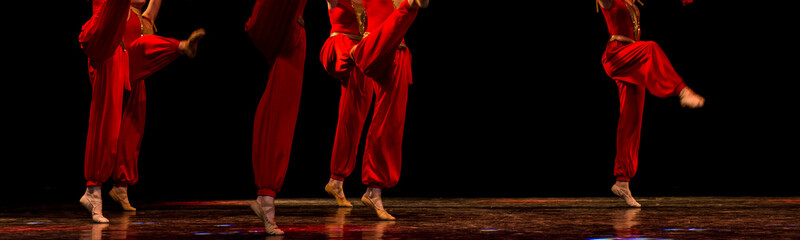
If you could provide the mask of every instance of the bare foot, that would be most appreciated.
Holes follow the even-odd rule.
[[[265,227],[265,232],[269,235],[284,235],[284,231],[278,228],[275,222],[275,213],[274,198],[269,196],[259,196],[256,201],[252,202],[250,205],[250,207],[262,221]]]
[[[342,186],[342,181],[336,180],[331,178],[328,184],[326,184],[325,188],[324,188],[327,193],[336,199],[338,207],[352,207],[352,205],[346,198],[343,191]]]
[[[395,220],[395,218],[386,211],[383,207],[381,196],[380,194],[381,190],[380,188],[368,188],[366,193],[362,196],[361,201],[368,207],[374,210],[378,216],[382,220]]]
[[[98,223],[107,223],[110,221],[102,215],[102,199],[99,186],[88,186],[84,194],[79,201],[85,208],[91,212],[93,222]]]
[[[688,87],[686,87],[681,90],[679,95],[681,104],[681,106],[685,107],[694,108],[698,108],[703,107],[705,100],[703,97],[693,91]]]
[[[112,198],[114,200],[119,203],[122,207],[124,211],[136,211],[136,208],[132,207],[129,201],[127,193],[127,187],[118,187],[114,186],[109,193],[109,194]]]
[[[412,7],[427,8],[428,4],[429,4],[429,0],[408,0],[409,7],[410,6]]]
[[[623,199],[626,203],[628,205],[632,207],[641,207],[641,203],[640,205],[632,196],[631,192],[629,188],[629,182],[624,182],[618,181],[612,186],[611,190],[613,193]]]
[[[202,28],[196,30],[192,33],[188,39],[180,41],[179,46],[179,50],[190,58],[194,58],[197,53],[197,45],[200,39],[202,39],[206,34],[204,29]]]

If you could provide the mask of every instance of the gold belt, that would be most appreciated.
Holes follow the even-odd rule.
[[[344,35],[351,39],[356,41],[360,41],[362,38],[362,36],[354,34],[343,33],[339,32],[332,32],[329,37],[333,37],[337,35]]]
[[[625,36],[619,35],[612,35],[608,41],[609,42],[615,41],[619,41],[629,43],[635,43],[636,41],[632,39]]]

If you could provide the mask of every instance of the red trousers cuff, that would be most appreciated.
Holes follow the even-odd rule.
[[[276,194],[277,192],[271,189],[267,189],[265,188],[263,189],[259,189],[257,193],[258,196],[270,196],[274,198],[276,197]]]
[[[345,177],[339,176],[332,173],[330,176],[330,178],[335,179],[333,180],[344,181],[345,179]]]
[[[87,187],[92,186],[102,186],[103,183],[102,182],[87,180],[87,184],[86,185]]]

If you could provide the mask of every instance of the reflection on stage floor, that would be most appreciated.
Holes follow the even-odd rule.
[[[0,239],[277,239],[478,239],[482,238],[523,239],[687,239],[708,238],[741,239],[761,238],[800,239],[800,197],[767,198],[747,197],[686,197],[640,198],[643,208],[627,208],[620,199],[610,198],[457,198],[438,199],[416,198],[388,198],[384,200],[387,209],[398,221],[381,221],[357,199],[349,199],[355,204],[354,208],[337,208],[333,199],[277,199],[277,225],[286,232],[286,236],[272,237],[265,235],[263,226],[248,207],[249,200],[231,201],[180,201],[132,202],[139,210],[135,212],[123,212],[110,200],[105,201],[105,216],[110,219],[111,224],[92,224],[89,213],[78,204],[42,205],[16,207],[0,206]]]

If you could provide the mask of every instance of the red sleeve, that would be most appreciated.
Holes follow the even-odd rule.
[[[93,0],[93,15],[83,26],[79,37],[79,41],[83,50],[88,57],[93,60],[104,60],[111,56],[120,43],[125,29],[125,25],[130,5],[130,0]]]
[[[684,7],[685,6],[688,4],[693,2],[693,0],[681,0]]]

